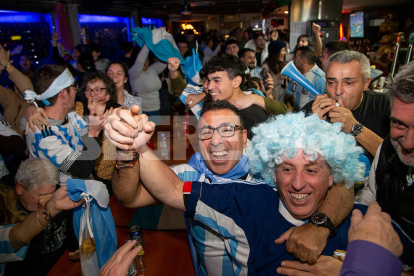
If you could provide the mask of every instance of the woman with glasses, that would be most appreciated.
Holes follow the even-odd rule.
[[[81,90],[84,94],[87,100],[87,106],[84,106],[83,113],[78,115],[85,115],[90,114],[98,116],[105,116],[113,108],[121,107],[121,105],[117,103],[117,87],[111,78],[107,75],[101,72],[95,72],[93,73],[86,74]],[[100,142],[102,143],[101,152],[96,161],[93,173],[94,178],[104,183],[107,187],[109,194],[112,195],[111,181],[112,173],[114,166],[114,154],[116,149],[105,137],[101,131]],[[93,124],[97,122],[90,121],[89,123]]]

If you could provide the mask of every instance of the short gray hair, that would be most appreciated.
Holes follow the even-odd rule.
[[[395,97],[405,103],[414,103],[414,61],[412,61],[400,68],[398,74],[394,77],[391,76],[389,77],[387,86],[390,97],[392,103]]]
[[[59,173],[55,165],[50,161],[46,159],[34,158],[23,161],[20,165],[16,174],[15,181],[23,183],[23,188],[27,191],[33,190],[37,189],[38,185],[42,186],[46,184],[57,185],[59,182]]]
[[[344,64],[352,62],[353,60],[358,61],[361,67],[361,73],[362,73],[364,77],[364,81],[367,81],[370,76],[371,71],[370,64],[369,60],[368,59],[365,55],[355,51],[344,50],[346,51],[341,51],[331,55],[327,63],[326,68],[328,68],[330,62],[337,62],[341,64]]]

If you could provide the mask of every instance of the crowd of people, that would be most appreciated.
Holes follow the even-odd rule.
[[[365,55],[351,50],[345,41],[330,41],[323,48],[319,34],[320,26],[312,24],[313,37],[306,35],[298,37],[288,66],[289,45],[284,32],[274,30],[268,34],[237,28],[225,39],[212,30],[200,42],[192,30],[173,36],[162,28],[152,30],[135,28],[131,42],[125,42],[118,60],[106,60],[98,43],[86,40],[85,29],[81,30],[82,43],[66,54],[59,42],[58,32],[53,33],[51,55],[54,62],[36,69],[19,45],[12,53],[0,46],[0,70],[9,78],[0,87],[0,242],[0,275],[46,275],[68,248],[70,258],[79,259],[79,242],[74,230],[73,211],[90,203],[85,199],[74,201],[68,184],[72,179],[95,180],[103,183],[110,196],[115,196],[118,203],[151,215],[150,219],[158,223],[163,215],[179,219],[173,223],[187,229],[195,275],[414,275],[414,154],[414,62],[407,63],[387,84],[388,94],[370,91],[370,63]],[[198,120],[196,131],[200,149],[184,164],[168,167],[148,145],[163,115],[182,114],[190,108]],[[131,262],[141,248],[129,241],[111,257],[107,256],[99,263],[100,275],[126,275]],[[299,79],[286,77],[281,70],[290,65],[319,92],[315,95]],[[162,204],[163,211],[156,216],[152,206]]]

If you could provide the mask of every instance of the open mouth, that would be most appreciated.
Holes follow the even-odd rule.
[[[211,97],[213,98],[218,96],[220,94],[216,92],[210,92]]]
[[[290,193],[290,194],[294,200],[298,202],[302,202],[306,200],[310,195],[310,193],[305,193],[307,194],[303,193],[299,194],[300,193]]]
[[[227,156],[229,152],[227,151],[218,151],[216,152],[212,152],[211,154],[213,158],[211,159],[218,161],[224,161],[226,156]]]

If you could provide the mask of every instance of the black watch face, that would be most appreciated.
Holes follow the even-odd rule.
[[[320,213],[316,213],[312,218],[313,222],[317,224],[323,224],[326,220],[326,216],[324,214]]]

